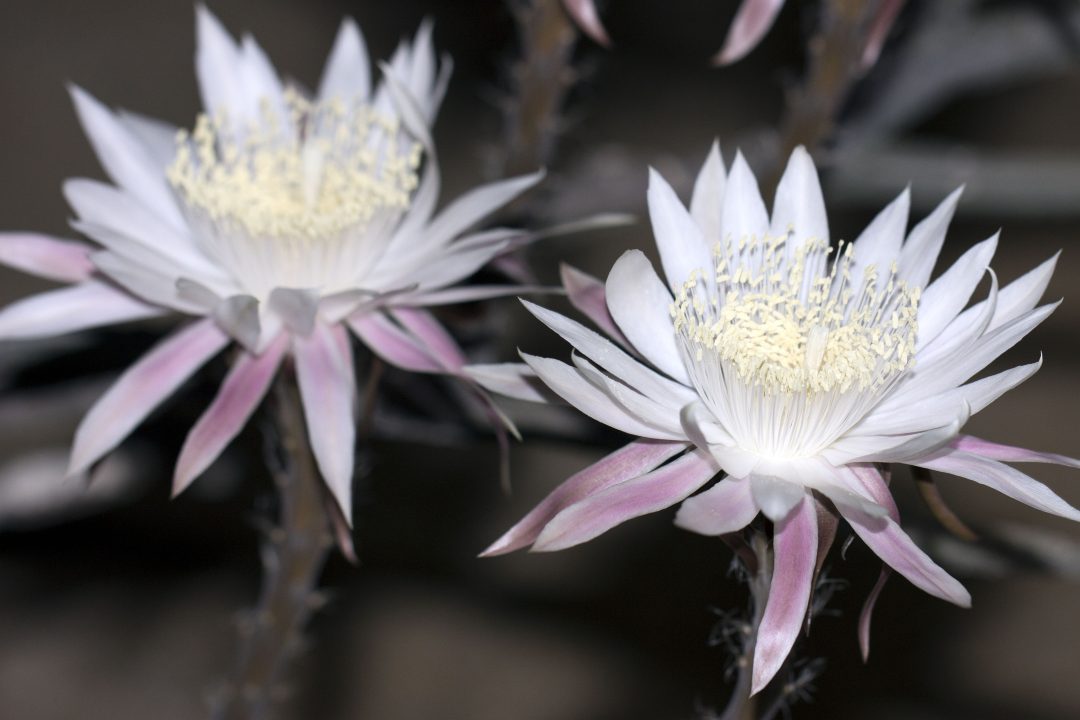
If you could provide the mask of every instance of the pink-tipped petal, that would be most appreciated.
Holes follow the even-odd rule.
[[[625,348],[629,348],[629,342],[615,324],[607,305],[603,281],[565,263],[560,266],[560,277],[570,303],[606,334]]]
[[[422,347],[412,336],[381,313],[371,312],[352,316],[348,321],[348,325],[363,343],[374,353],[388,363],[409,371],[427,373],[445,373],[446,369]]]
[[[106,283],[90,280],[79,284],[37,294],[18,301],[0,310],[0,339],[22,339],[48,337],[81,330],[154,317],[162,314],[162,310],[142,302],[129,294]]]
[[[870,649],[870,631],[873,612],[877,601],[891,573],[890,568],[884,564],[877,580],[865,601],[859,616],[857,633],[861,656],[864,663],[868,661]]]
[[[281,333],[262,355],[241,354],[224,381],[215,399],[187,435],[175,469],[172,492],[174,497],[182,492],[213,463],[229,443],[238,435],[264,397],[279,367],[288,344],[287,335]]]
[[[1038,510],[1080,522],[1080,510],[1073,507],[1042,483],[1016,469],[995,460],[969,452],[945,448],[925,458],[911,460],[910,464],[959,476],[986,486]]]
[[[596,42],[605,47],[610,47],[611,43],[610,38],[600,19],[593,0],[563,0],[564,7],[579,28],[583,32]]]
[[[684,501],[676,514],[675,523],[678,527],[707,536],[715,536],[739,531],[750,523],[759,512],[751,493],[749,479],[725,478],[709,489]]]
[[[867,466],[853,466],[840,470],[841,480],[849,487],[858,490],[867,498],[889,509],[890,513],[884,517],[873,517],[852,506],[837,506],[842,514],[866,545],[884,562],[925,592],[963,607],[969,607],[971,602],[970,595],[965,588],[919,549],[893,518],[896,506],[887,500],[888,490],[879,474]]]
[[[795,509],[776,525],[774,532],[774,563],[771,586],[759,629],[754,653],[751,694],[757,694],[773,679],[790,652],[800,632],[807,612],[817,554],[817,514],[812,499],[805,495]]]
[[[561,484],[521,520],[482,553],[484,557],[505,554],[532,544],[547,524],[564,509],[610,487],[648,472],[686,448],[684,443],[638,440],[627,445],[572,476]]]
[[[76,431],[69,469],[71,475],[82,472],[116,446],[162,402],[196,371],[228,344],[229,338],[211,320],[205,319],[191,324],[166,338],[125,371],[85,416]]]
[[[1015,462],[1048,463],[1080,468],[1080,460],[1063,455],[1041,452],[1019,447],[1000,444],[967,435],[960,435],[948,446],[953,449],[970,453],[993,460],[1004,462]]]
[[[421,309],[406,307],[401,307],[390,310],[393,316],[427,351],[446,371],[457,372],[461,370],[467,361],[465,354],[454,338],[438,320],[429,312]]]
[[[720,470],[709,454],[694,449],[681,458],[639,477],[628,480],[593,494],[560,512],[543,529],[533,546],[534,551],[552,551],[564,549],[585,542],[630,519],[666,508],[684,499],[699,488]]]
[[[89,256],[92,249],[84,243],[56,238],[34,233],[14,232],[0,233],[0,264],[40,277],[60,282],[78,282],[88,279],[95,268]]]
[[[882,0],[877,9],[868,32],[866,44],[861,61],[864,70],[868,69],[876,63],[890,31],[906,0]]]
[[[723,46],[713,59],[714,65],[726,65],[737,61],[750,52],[761,40],[771,27],[784,4],[784,0],[743,0],[731,25]]]
[[[293,337],[293,350],[296,361],[296,371],[311,447],[322,476],[338,504],[347,522],[351,525],[351,492],[354,461],[355,421],[353,408],[355,397],[355,379],[346,333],[340,326],[331,327],[318,323],[309,337]]]

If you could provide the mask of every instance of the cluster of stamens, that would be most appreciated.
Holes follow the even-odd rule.
[[[199,115],[193,132],[179,131],[176,157],[167,170],[168,180],[190,208],[202,212],[216,225],[238,230],[251,237],[299,241],[329,238],[363,226],[383,211],[399,212],[408,207],[412,191],[416,188],[422,147],[400,132],[398,119],[384,116],[367,104],[350,105],[339,99],[314,104],[292,91],[285,96],[286,119],[264,104],[262,121],[236,133],[226,116]]]
[[[913,365],[920,291],[898,279],[895,262],[886,275],[873,265],[865,268],[861,278],[852,279],[852,245],[843,246],[832,263],[828,262],[832,249],[825,240],[811,240],[794,249],[786,236],[731,240],[715,245],[713,281],[696,272],[684,283],[671,307],[675,328],[693,364],[718,360],[721,373],[734,372],[741,381],[768,396],[873,390],[895,378]]]

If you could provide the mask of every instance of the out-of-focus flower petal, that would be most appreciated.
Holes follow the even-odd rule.
[[[0,264],[43,278],[60,282],[76,282],[87,280],[95,269],[90,259],[91,248],[84,243],[56,238],[36,233],[14,232],[0,233]]]
[[[71,86],[70,91],[81,123],[104,169],[117,184],[175,228],[183,227],[184,223],[175,200],[168,186],[163,172],[143,146],[127,129],[112,112],[85,91],[76,86]]]
[[[497,363],[493,364],[476,364],[464,366],[463,373],[482,387],[500,395],[524,401],[547,403],[554,397],[529,366],[523,363]]]
[[[563,0],[564,7],[579,28],[583,32],[596,42],[605,47],[610,47],[611,43],[610,38],[600,19],[593,0]]]
[[[713,59],[714,65],[727,65],[738,61],[755,48],[771,27],[784,4],[784,0],[743,0],[730,27],[723,46]]]
[[[348,325],[362,342],[373,352],[387,362],[397,367],[414,372],[431,373],[445,373],[446,369],[433,357],[409,334],[380,312],[372,312],[352,316],[348,321]]]
[[[890,31],[906,0],[881,0],[870,26],[867,36],[867,40],[861,61],[863,69],[868,69],[876,63]]]
[[[174,497],[182,492],[213,463],[230,442],[239,434],[265,396],[278,369],[289,343],[285,335],[281,335],[261,355],[241,354],[226,377],[213,402],[192,428],[185,440],[175,468],[172,491]]]
[[[354,464],[355,424],[354,414],[355,380],[348,340],[340,326],[327,326],[319,323],[309,337],[294,337],[293,342],[297,376],[311,447],[321,474],[349,524],[352,517],[352,480]]]
[[[360,27],[350,18],[346,18],[341,25],[328,59],[320,82],[318,95],[321,100],[328,100],[334,97],[339,97],[349,100],[367,100],[371,92],[371,72],[367,48]]]
[[[11,304],[0,310],[0,339],[23,339],[49,337],[65,333],[158,316],[163,310],[147,304],[108,284],[94,280],[37,294]]]
[[[190,324],[166,338],[125,371],[85,416],[76,431],[68,474],[76,474],[83,471],[115,447],[159,405],[211,358],[224,348],[229,339],[211,320],[204,319]]]

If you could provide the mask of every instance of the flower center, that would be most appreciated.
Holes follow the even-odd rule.
[[[794,249],[785,236],[718,243],[714,248],[714,277],[706,279],[696,272],[681,288],[670,309],[691,378],[719,420],[761,452],[794,455],[808,453],[849,427],[913,364],[920,290],[898,279],[895,262],[886,274],[869,265],[853,283],[853,247],[847,243],[830,264],[831,247],[824,240],[811,240]],[[747,413],[788,426],[781,430],[746,425]]]
[[[417,170],[421,156],[420,144],[399,142],[398,121],[381,115],[368,105],[349,108],[340,99],[314,104],[292,92],[285,97],[293,130],[283,130],[281,121],[267,107],[263,122],[240,137],[224,130],[227,118],[199,115],[193,132],[178,133],[176,158],[167,170],[168,180],[189,206],[205,212],[215,223],[232,224],[254,237],[317,241],[366,224],[381,210],[404,210],[417,183]]]
[[[281,113],[265,102],[261,118],[238,132],[225,116],[198,116],[193,132],[179,131],[175,158],[166,171],[169,182],[183,202],[198,242],[246,291],[262,298],[275,287],[302,287],[327,292],[355,287],[384,251],[399,218],[409,208],[412,192],[417,186],[422,147],[400,128],[399,119],[385,116],[365,103],[347,103],[339,98],[316,103],[288,91]]]

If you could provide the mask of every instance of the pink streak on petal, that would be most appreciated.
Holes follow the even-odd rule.
[[[453,337],[431,313],[421,309],[402,307],[393,309],[391,313],[407,331],[411,333],[442,366],[448,371],[459,372],[467,361],[465,354]]]
[[[753,499],[749,480],[726,478],[704,492],[684,501],[677,512],[675,523],[678,527],[707,536],[716,536],[741,530],[755,518],[759,511]]]
[[[278,369],[288,344],[286,335],[282,333],[259,357],[248,353],[242,353],[224,381],[215,399],[189,432],[180,453],[174,474],[172,495],[177,496],[212,464],[226,447],[239,433],[263,399]]]
[[[564,8],[580,29],[597,43],[605,47],[610,47],[611,42],[605,28],[601,22],[593,0],[563,0]]]
[[[868,661],[870,649],[870,631],[872,616],[876,603],[891,573],[891,569],[884,564],[877,580],[866,600],[860,613],[858,624],[858,639],[861,655],[864,663]]]
[[[8,232],[0,234],[0,263],[33,275],[60,282],[77,282],[88,279],[95,269],[89,257],[93,249],[84,243],[56,238],[34,233]]]
[[[817,554],[817,515],[811,497],[804,497],[796,508],[777,524],[774,533],[774,566],[768,599],[758,632],[753,663],[752,695],[758,693],[773,679],[790,652],[801,630],[807,612]]]
[[[639,440],[627,445],[572,476],[561,484],[520,521],[481,554],[482,557],[505,554],[532,544],[547,524],[564,509],[610,487],[647,472],[686,448],[686,443]]]
[[[960,435],[948,446],[957,450],[968,452],[990,459],[1005,462],[1024,462],[1049,463],[1080,468],[1080,460],[1057,454],[1045,453],[1019,447],[1005,445],[966,435]]]
[[[970,595],[962,585],[928,557],[890,517],[871,518],[850,508],[842,510],[844,517],[867,546],[887,564],[925,592],[963,607],[970,607],[971,602]]]
[[[877,61],[890,31],[906,0],[881,0],[868,32],[867,43],[861,61],[863,71],[872,67]]]
[[[433,373],[445,373],[446,369],[433,357],[421,347],[415,339],[383,314],[374,312],[351,316],[348,325],[364,344],[374,353],[385,361],[395,366],[412,372]]]
[[[862,489],[867,496],[887,510],[891,520],[896,523],[900,521],[898,509],[883,476],[875,466],[868,464],[854,464],[846,466],[847,476],[853,480],[856,489]],[[874,586],[865,601],[859,616],[857,634],[861,655],[864,662],[868,661],[870,646],[870,631],[872,616],[878,599],[892,571],[888,564],[884,564]]]
[[[68,475],[80,473],[115,447],[162,402],[196,371],[228,344],[229,338],[212,320],[204,319],[187,326],[163,340],[123,373],[85,416],[76,431]]]
[[[339,506],[347,523],[351,526],[351,494],[354,462],[355,424],[353,408],[355,396],[355,379],[351,359],[343,350],[348,341],[341,326],[328,326],[318,323],[309,337],[293,337],[293,351],[296,361],[296,371],[311,447],[322,476]]]
[[[723,47],[713,58],[713,65],[728,65],[740,59],[750,52],[761,40],[771,27],[783,5],[785,0],[743,0],[730,28]]]
[[[592,494],[562,511],[545,526],[533,546],[533,551],[552,551],[564,549],[587,541],[628,520],[666,508],[686,498],[719,472],[719,468],[711,456],[699,450],[693,450],[682,457],[647,474],[627,480]]]
[[[163,313],[161,309],[143,302],[107,283],[92,280],[34,295],[15,302],[0,310],[0,339],[21,339],[47,337],[108,325],[153,317]]]
[[[581,312],[613,340],[625,348],[631,348],[630,344],[616,325],[607,307],[605,287],[602,281],[565,263],[560,266],[560,277],[570,302],[575,308]]]

